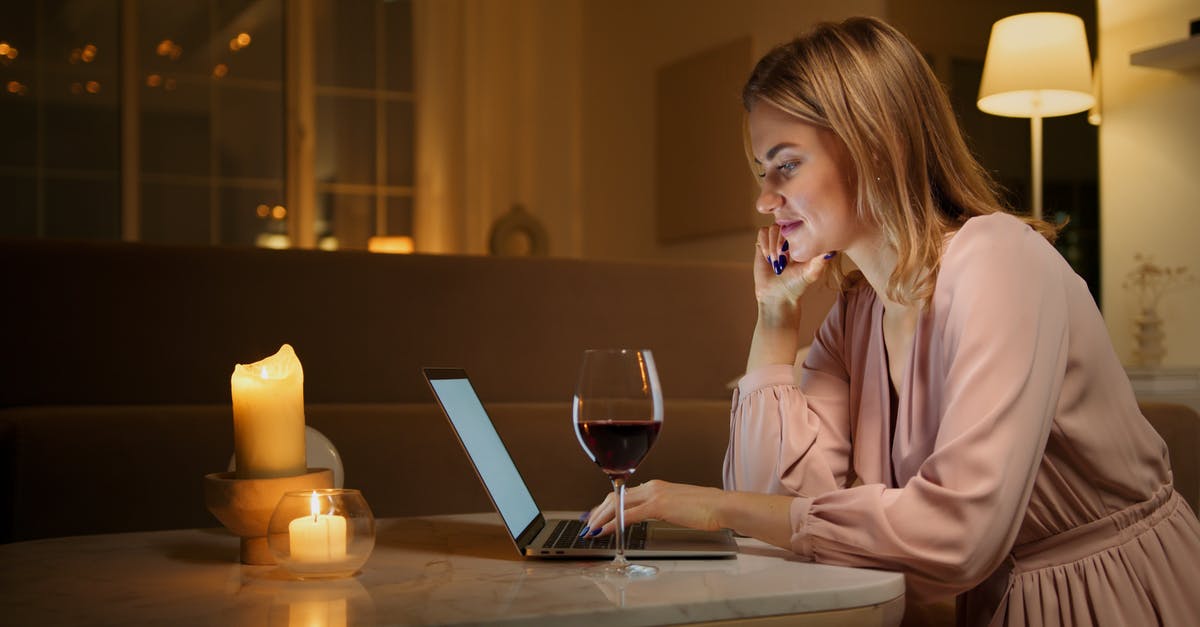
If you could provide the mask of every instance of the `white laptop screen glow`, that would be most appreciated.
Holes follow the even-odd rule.
[[[537,516],[538,510],[533,500],[486,412],[468,380],[462,379],[434,379],[430,381],[475,466],[513,537],[517,537]]]

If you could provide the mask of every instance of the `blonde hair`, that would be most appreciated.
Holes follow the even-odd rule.
[[[822,23],[792,41],[774,48],[758,62],[743,89],[742,99],[747,112],[760,101],[771,104],[805,122],[833,132],[845,146],[854,165],[852,173],[858,217],[878,226],[887,242],[897,250],[898,263],[887,283],[887,298],[905,304],[927,304],[935,286],[945,236],[972,217],[1003,211],[996,183],[969,151],[945,92],[921,54],[899,31],[877,19],[857,16],[839,23]],[[1023,219],[1053,242],[1058,228],[1041,220]],[[840,267],[834,266],[834,281],[844,282]]]

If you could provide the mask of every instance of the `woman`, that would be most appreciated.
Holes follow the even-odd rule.
[[[756,208],[776,221],[758,234],[754,274],[759,313],[744,377],[734,398],[723,490],[650,481],[627,494],[627,524],[651,517],[700,528],[728,527],[823,563],[902,570],[914,602],[957,597],[959,624],[1199,624],[1200,522],[1172,487],[1165,444],[1142,416],[1087,288],[1050,244],[1052,226],[1002,213],[993,183],[967,150],[946,98],[918,51],[898,31],[875,19],[857,18],[823,26],[771,52],[759,62],[744,89],[749,145],[762,185]],[[815,337],[798,385],[793,378],[802,293],[827,272],[841,285],[841,294]],[[587,523],[593,534],[613,532],[612,498],[594,509]],[[860,270],[843,278],[837,264],[845,256]]]

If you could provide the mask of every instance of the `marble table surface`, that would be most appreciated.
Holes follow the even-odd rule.
[[[530,561],[519,556],[494,513],[378,520],[375,551],[355,577],[321,581],[294,581],[276,566],[244,566],[238,563],[238,539],[221,528],[70,537],[0,545],[0,606],[5,624],[74,625],[108,624],[217,625],[346,625],[401,624],[644,625],[715,621],[886,606],[877,624],[895,625],[902,611],[903,575],[891,572],[820,565],[798,561],[790,553],[751,539],[740,539],[737,558],[712,560],[644,560],[661,568],[655,578],[617,583],[588,575],[598,561]]]

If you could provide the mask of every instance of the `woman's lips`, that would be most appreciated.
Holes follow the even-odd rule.
[[[786,237],[788,235],[792,232],[799,228],[803,223],[803,221],[796,221],[790,222],[779,223],[780,234]]]

